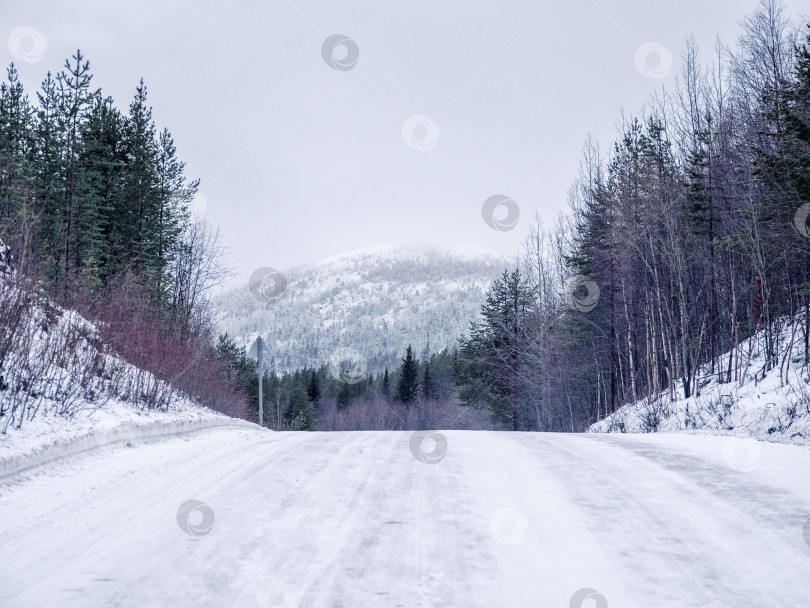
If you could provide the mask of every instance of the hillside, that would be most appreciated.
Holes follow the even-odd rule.
[[[729,369],[729,356],[741,369],[734,367],[730,383],[724,370],[722,377],[705,366],[700,370],[698,394],[685,398],[682,381],[672,392],[651,396],[619,408],[616,412],[591,426],[589,432],[649,433],[654,432],[691,432],[752,437],[760,440],[810,446],[810,378],[807,366],[803,366],[803,346],[799,344],[804,321],[800,314],[792,319],[780,319],[781,330],[777,343],[783,345],[779,368],[766,369],[764,356],[765,342],[762,332],[744,341],[735,349],[720,356],[717,370]]]
[[[114,442],[186,432],[212,426],[250,424],[228,417],[225,413],[243,414],[234,404],[233,411],[216,412],[206,407],[171,383],[126,361],[104,340],[100,327],[75,311],[58,306],[31,283],[17,280],[6,250],[0,240],[0,478],[46,461]]]
[[[216,298],[213,303],[219,329],[246,346],[261,334],[270,348],[271,367],[280,372],[326,363],[338,348],[352,348],[365,357],[369,372],[376,373],[397,365],[407,345],[411,343],[418,354],[433,353],[455,346],[458,337],[468,330],[470,321],[477,317],[486,292],[492,281],[511,265],[509,256],[480,249],[447,249],[419,251],[396,248],[377,248],[354,251],[324,259],[311,266],[297,268],[284,273],[287,283],[285,292],[277,301],[266,303],[256,300],[246,286],[233,289]]]

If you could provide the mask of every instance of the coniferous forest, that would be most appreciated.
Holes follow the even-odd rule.
[[[23,88],[12,63],[0,88],[0,237],[16,271],[16,280],[27,281],[25,292],[41,292],[65,308],[74,309],[98,323],[102,331],[101,342],[113,352],[216,409],[238,412],[246,405],[246,397],[227,381],[226,366],[217,353],[206,308],[209,291],[226,276],[217,231],[189,211],[200,182],[188,178],[170,132],[154,125],[144,80],[135,84],[131,101],[121,106],[96,86],[89,61],[78,50],[56,74],[48,72],[33,99]],[[5,321],[13,325],[31,302],[20,302],[14,319],[9,305]],[[150,407],[158,401],[153,394],[139,397]]]

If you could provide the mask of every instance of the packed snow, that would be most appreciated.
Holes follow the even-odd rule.
[[[800,472],[810,470],[810,450],[732,438],[676,434],[630,435],[452,432],[416,435],[396,432],[344,433],[278,433],[242,428],[204,430],[177,438],[110,446],[28,471],[0,486],[0,578],[0,605],[5,607],[58,606],[332,607],[336,606],[425,607],[650,607],[803,606],[810,595],[810,532],[803,536],[810,514],[810,487]]]

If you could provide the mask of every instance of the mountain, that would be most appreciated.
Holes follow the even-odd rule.
[[[401,248],[376,248],[358,250],[326,258],[310,266],[299,267],[283,273],[287,282],[285,291],[277,301],[263,302],[256,299],[246,285],[221,294],[213,302],[215,317],[220,331],[247,346],[260,334],[269,347],[269,367],[279,372],[327,363],[336,356],[343,357],[348,349],[355,350],[370,373],[397,366],[409,343],[420,356],[455,347],[458,337],[469,329],[470,321],[477,318],[486,293],[493,280],[511,265],[511,258],[505,254],[473,248],[420,251]]]

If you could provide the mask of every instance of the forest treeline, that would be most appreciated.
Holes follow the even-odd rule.
[[[362,373],[346,381],[343,375],[330,364],[279,374],[273,369],[263,369],[262,382],[265,425],[276,430],[308,430],[331,431],[369,430],[410,430],[440,428],[475,429],[495,429],[487,410],[465,407],[457,398],[454,377],[454,368],[457,352],[446,349],[440,353],[422,354],[421,360],[409,344],[399,364],[390,370],[386,367],[381,373]],[[230,379],[250,395],[254,417],[258,408],[258,376],[256,362],[247,357],[245,351],[228,336],[219,337],[217,349],[222,359],[229,362]],[[356,369],[359,361],[349,360],[338,362],[347,369]]]
[[[134,87],[134,95],[124,110],[95,86],[89,63],[78,50],[55,75],[48,71],[33,99],[25,92],[13,63],[7,70],[7,78],[0,86],[0,240],[8,247],[15,273],[9,277],[29,293],[43,293],[63,307],[74,309],[96,322],[102,333],[103,346],[218,410],[238,411],[247,404],[246,397],[227,381],[227,365],[218,356],[206,308],[209,290],[226,276],[217,231],[189,211],[200,181],[188,179],[169,130],[156,127],[143,80]],[[13,336],[18,318],[5,315],[8,336]],[[27,390],[23,387],[5,387],[8,391]],[[0,372],[4,351],[0,350]]]
[[[586,143],[579,173],[569,192],[570,209],[547,228],[538,221],[526,236],[520,265],[493,284],[480,318],[462,340],[456,371],[463,402],[488,406],[503,426],[517,430],[581,430],[625,404],[647,397],[690,397],[711,377],[728,384],[748,373],[760,377],[768,370],[809,362],[810,338],[807,322],[795,323],[793,331],[779,332],[788,323],[806,318],[810,304],[810,152],[810,25],[791,21],[779,0],[763,0],[755,12],[743,20],[736,46],[716,45],[713,62],[702,63],[694,39],[686,43],[675,88],[656,93],[636,117],[621,116],[616,142],[606,152],[593,140]],[[746,356],[720,357],[758,332],[765,338],[765,367],[749,371]]]

